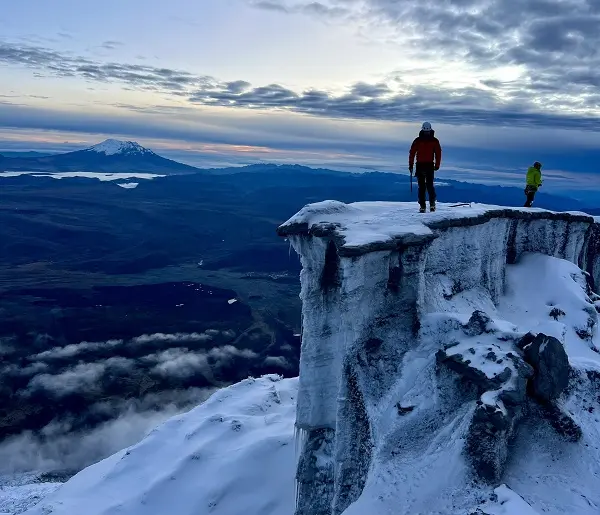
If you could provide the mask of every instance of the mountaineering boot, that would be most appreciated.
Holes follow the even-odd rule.
[[[435,212],[436,210],[436,203],[434,202],[430,202],[430,212]]]
[[[419,212],[420,213],[424,213],[426,212],[426,208],[424,207],[420,207]]]

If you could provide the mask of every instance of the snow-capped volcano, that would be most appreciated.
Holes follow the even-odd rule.
[[[36,158],[3,158],[2,167],[8,171],[17,171],[22,170],[52,172],[98,172],[111,173],[138,172],[169,174],[196,173],[198,169],[160,156],[136,142],[108,139],[100,143],[79,151]]]
[[[100,143],[92,146],[85,150],[95,152],[109,156],[116,155],[156,155],[155,153],[135,142],[131,141],[124,141],[113,139],[108,139]]]

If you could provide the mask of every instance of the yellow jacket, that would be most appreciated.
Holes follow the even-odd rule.
[[[537,188],[542,185],[542,177],[541,170],[540,170],[532,166],[528,168],[527,173],[526,182],[527,186],[532,186]]]

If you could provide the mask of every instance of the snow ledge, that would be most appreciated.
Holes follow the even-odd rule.
[[[332,239],[336,244],[340,256],[357,256],[371,252],[396,249],[402,246],[423,244],[436,239],[438,231],[454,227],[463,227],[480,225],[495,219],[521,220],[525,221],[546,220],[588,224],[597,228],[600,234],[600,222],[594,217],[582,212],[555,212],[534,208],[515,208],[477,204],[455,207],[450,204],[438,204],[436,213],[418,214],[415,203],[372,202],[362,202],[347,204],[332,200],[328,200],[306,206],[277,229],[278,234],[283,237],[295,235],[308,235]]]

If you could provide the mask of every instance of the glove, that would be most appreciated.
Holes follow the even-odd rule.
[[[435,165],[434,167],[434,171],[438,171],[439,169],[439,165]]]
[[[411,175],[413,174],[413,166],[409,166],[409,170]]]

